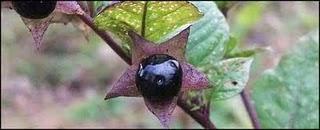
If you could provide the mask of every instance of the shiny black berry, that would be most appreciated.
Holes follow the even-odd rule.
[[[55,1],[12,1],[13,6],[17,13],[23,17],[31,19],[40,19],[44,18],[48,16],[52,13],[55,8],[57,2]]]
[[[156,54],[148,57],[142,60],[139,66],[138,70],[136,74],[136,85],[141,93],[144,97],[150,100],[166,100],[171,99],[175,96],[177,95],[180,90],[182,81],[182,70],[180,65],[178,61],[174,58],[168,55],[162,54]]]

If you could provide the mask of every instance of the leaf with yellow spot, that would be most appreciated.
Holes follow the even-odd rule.
[[[122,46],[125,51],[129,53],[130,51],[131,40],[127,34],[128,30],[132,30],[140,34],[149,40],[158,43],[160,43],[163,37],[180,28],[184,25],[190,24],[195,21],[199,19],[203,14],[198,11],[197,7],[188,2],[184,1],[126,1],[124,2],[117,3],[108,7],[103,11],[95,18],[94,22],[100,29],[109,31],[117,36],[121,40]]]

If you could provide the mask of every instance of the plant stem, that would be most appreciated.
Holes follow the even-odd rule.
[[[191,111],[192,107],[193,106],[188,105],[186,102],[186,100],[183,100],[180,96],[177,103],[177,105],[181,108],[187,113],[195,120],[205,128],[208,129],[216,129],[215,125],[210,121],[209,116],[209,111],[210,111],[208,107],[206,108],[205,109],[205,110],[201,112],[202,111]]]
[[[126,63],[130,65],[131,63],[131,59],[122,49],[108,34],[104,31],[100,30],[94,25],[93,20],[88,14],[83,14],[85,15],[78,15],[81,20],[85,23],[98,35],[115,51]]]
[[[252,100],[249,93],[247,89],[244,89],[241,93],[241,97],[246,109],[248,113],[253,126],[255,129],[259,129],[261,128],[260,125],[257,115],[256,109],[255,108],[251,101],[252,101]]]
[[[128,57],[128,56],[114,40],[105,32],[101,30],[100,30],[93,24],[92,19],[88,14],[83,14],[85,15],[78,15],[81,20],[86,24],[99,36],[118,54],[126,63],[130,65],[132,64],[131,59],[131,57]],[[195,120],[201,125],[205,128],[212,129],[216,128],[215,127],[213,123],[210,120],[208,116],[208,115],[195,111],[190,111],[192,106],[188,105],[186,102],[186,100],[183,100],[179,98],[177,105],[180,107]]]

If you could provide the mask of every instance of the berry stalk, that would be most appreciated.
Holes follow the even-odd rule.
[[[241,93],[241,97],[246,109],[248,113],[253,126],[255,129],[259,129],[261,128],[260,125],[257,115],[257,113],[254,106],[251,102],[252,101],[249,93],[247,89],[244,89]]]

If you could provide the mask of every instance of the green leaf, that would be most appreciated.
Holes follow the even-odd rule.
[[[230,37],[228,41],[225,45],[226,47],[225,51],[225,55],[226,55],[232,52],[232,49],[233,51],[236,46],[237,46],[238,42],[236,38],[234,36],[230,35]]]
[[[195,6],[188,2],[182,1],[165,1],[167,2],[151,1],[147,2],[143,1],[127,1],[125,2],[118,3],[110,6],[104,11],[96,17],[94,21],[97,26],[101,29],[110,31],[120,38],[122,42],[123,47],[128,51],[130,50],[131,41],[127,33],[128,30],[133,30],[142,35],[147,39],[154,42],[158,43],[162,38],[184,25],[189,24],[199,19],[202,15]]]
[[[244,88],[249,78],[249,72],[251,64],[253,60],[252,58],[234,58],[230,59],[224,60],[214,65],[209,65],[205,68],[206,72],[207,72],[211,87],[214,87],[211,91],[211,99],[214,100],[220,100],[229,98],[241,92]]]
[[[224,54],[224,45],[229,38],[229,27],[223,15],[219,10],[214,2],[210,1],[193,1],[192,3],[202,12],[205,14],[202,18],[192,25],[190,35],[188,41],[186,53],[187,60],[192,64],[198,67],[208,64],[213,64],[218,61],[222,59]]]
[[[244,50],[232,52],[226,53],[224,57],[227,58],[243,57],[250,57],[256,54],[257,53],[266,51],[270,51],[270,48],[268,47],[259,47],[257,48]]]
[[[319,30],[318,30],[303,37],[295,47],[287,54],[283,56],[276,68],[265,72],[260,79],[255,82],[252,95],[256,106],[259,118],[263,128],[319,128]]]
[[[226,58],[241,57],[248,57],[252,56],[256,53],[255,49],[250,49],[252,50],[246,50],[242,51],[229,54],[225,56]]]

